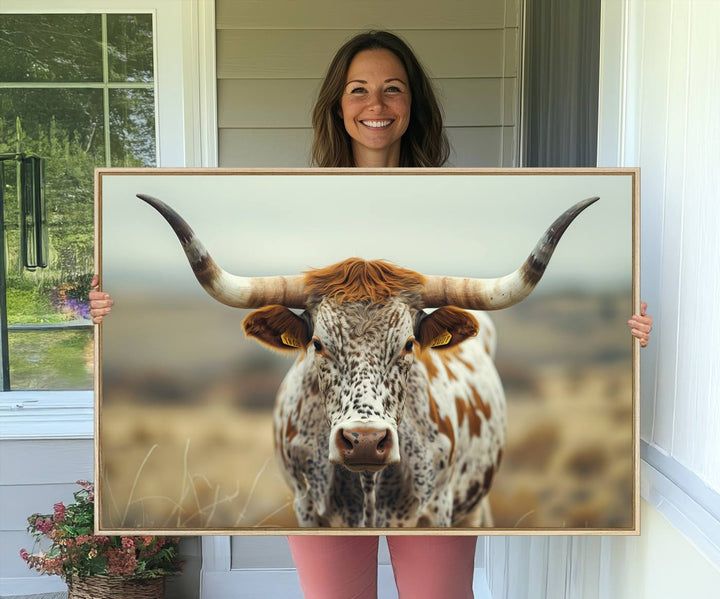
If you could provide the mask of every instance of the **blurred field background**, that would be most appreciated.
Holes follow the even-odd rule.
[[[241,323],[246,312],[223,307],[209,298],[169,302],[167,297],[152,298],[115,294],[116,308],[104,327],[112,343],[103,344],[103,391],[101,415],[101,519],[103,528],[172,529],[287,528],[296,526],[291,495],[275,462],[272,429],[274,395],[293,359],[273,352],[243,338]],[[631,339],[625,323],[632,311],[629,292],[567,293],[536,293],[518,306],[491,314],[498,330],[498,366],[508,397],[509,429],[504,459],[489,496],[497,528],[608,528],[632,526],[632,493],[633,489]],[[161,372],[147,365],[159,358],[168,365]]]

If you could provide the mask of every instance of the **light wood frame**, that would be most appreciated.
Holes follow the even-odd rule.
[[[349,177],[355,185],[356,177],[386,178],[411,177],[415,183],[426,181],[425,177],[448,177],[448,181],[458,177],[480,177],[522,181],[528,177],[535,177],[534,181],[542,181],[547,177],[564,178],[568,181],[625,178],[629,196],[625,199],[631,230],[620,232],[630,238],[631,254],[629,260],[632,278],[629,290],[633,312],[639,312],[639,213],[639,196],[640,176],[639,169],[629,168],[585,169],[185,169],[160,168],[156,169],[96,169],[96,266],[103,284],[104,200],[108,201],[108,182],[124,180],[156,182],[168,177],[188,181],[188,177],[210,182],[205,178],[260,177],[278,181],[288,177]],[[478,535],[538,534],[553,535],[584,534],[639,534],[639,345],[637,341],[632,342],[631,374],[632,386],[632,421],[626,425],[631,427],[632,501],[630,525],[621,527],[585,528],[581,527],[497,528],[366,529],[234,527],[210,527],[194,528],[145,526],[138,528],[119,526],[104,526],[102,520],[102,505],[110,499],[104,496],[101,483],[105,467],[101,429],[103,384],[102,368],[103,352],[103,325],[96,327],[95,342],[95,478],[99,490],[96,505],[96,529],[103,534],[158,533],[187,535],[206,534],[221,535],[234,534],[257,535],[280,534],[457,534]],[[168,201],[167,194],[153,190],[153,185],[145,185],[136,192],[149,193]],[[542,189],[538,189],[527,201],[543,201]],[[190,272],[183,255],[178,258],[179,269]],[[442,211],[445,203],[441,198],[432,208]],[[602,195],[591,191],[574,197],[578,200],[589,195]],[[537,223],[539,235],[550,221]],[[606,232],[609,241],[617,232]],[[116,293],[110,281],[107,290]],[[579,217],[578,222],[570,227],[578,227],[583,217]],[[205,238],[206,245],[211,245],[211,240]],[[562,241],[557,253],[562,254]],[[191,227],[196,224],[188,217]],[[108,220],[104,227],[113,226]],[[132,194],[126,201],[134,201]],[[521,250],[527,253],[531,246]],[[148,215],[149,220],[158,215]],[[476,276],[487,276],[481,272]],[[364,182],[371,179],[357,179]]]

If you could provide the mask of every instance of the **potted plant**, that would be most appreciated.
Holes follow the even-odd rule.
[[[165,576],[180,572],[182,565],[178,558],[178,539],[154,536],[106,536],[94,535],[94,488],[92,483],[85,481],[77,481],[82,488],[74,493],[75,502],[66,506],[62,503],[55,504],[53,514],[33,514],[28,519],[28,532],[36,539],[32,554],[22,548],[20,554],[30,567],[43,574],[61,576],[68,585],[68,599],[96,599],[108,597],[115,599],[159,599],[163,597]]]

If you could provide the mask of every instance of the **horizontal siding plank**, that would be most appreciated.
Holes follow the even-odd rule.
[[[27,517],[34,513],[52,513],[54,504],[62,501],[66,504],[73,501],[73,492],[79,490],[79,486],[73,483],[0,486],[0,503],[3,507],[0,511],[0,530],[5,531],[15,530],[24,531],[27,525]]]
[[[310,146],[312,139],[312,129],[306,129],[224,129],[219,131],[219,155],[221,159],[220,167],[309,167]],[[505,127],[449,127],[447,132],[451,147],[451,155],[447,166],[466,167],[488,167],[501,165],[501,141]]]
[[[334,53],[355,31],[322,30],[271,30],[267,31],[251,30],[220,30],[217,39],[217,75],[219,79],[238,78],[322,78]],[[507,40],[517,38],[516,32],[506,36],[504,30],[476,30],[436,31],[418,30],[398,32],[409,42],[432,76],[439,78],[500,77],[504,71],[510,76],[515,76],[516,68],[507,48],[503,69],[503,55],[496,49],[511,45]]]
[[[311,126],[311,113],[322,79],[249,79],[243,80],[218,80],[218,128],[303,128]]]
[[[310,126],[312,109],[321,83],[321,79],[285,79],[281,80],[263,79],[236,79],[218,81],[218,122],[220,128],[302,128]],[[515,121],[515,79],[490,79],[435,79],[440,103],[444,107],[446,126],[482,126],[513,125]]]
[[[414,0],[366,0],[362,2],[355,0],[314,0],[310,3],[296,2],[259,2],[255,0],[218,0],[216,22],[219,29],[355,29],[359,27],[369,29],[477,29],[502,27],[504,20],[513,14],[513,7],[506,8],[506,0],[487,0],[471,2],[464,0],[446,0],[442,2],[418,2]],[[507,0],[507,5],[515,5],[519,0]]]
[[[34,571],[30,570],[27,565],[21,558],[19,554],[20,549],[24,548],[31,552],[34,541],[32,537],[25,531],[3,531],[0,546],[0,579],[12,578],[29,577],[34,576]]]
[[[79,479],[93,479],[93,440],[33,440],[31,441],[0,441],[0,485],[14,485],[56,483],[72,483]]]
[[[312,129],[220,129],[219,134],[219,147],[220,167],[306,167],[310,165],[310,150],[312,139]]]
[[[449,127],[480,127],[506,125],[514,124],[514,117],[510,114],[505,114],[505,120],[503,124],[503,87],[508,88],[501,78],[489,78],[487,79],[441,79],[436,81],[441,103],[445,114],[445,125]]]
[[[501,165],[501,139],[503,132],[503,127],[482,127],[472,128],[463,127],[459,128],[448,128],[447,132],[451,147],[451,155],[447,166],[460,167],[492,167]]]

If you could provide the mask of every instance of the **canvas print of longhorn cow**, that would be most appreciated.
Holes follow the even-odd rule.
[[[371,173],[304,171],[130,171],[109,169],[98,173],[98,225],[103,284],[117,304],[103,325],[98,382],[98,442],[99,518],[101,530],[276,532],[354,531],[375,528],[394,533],[432,529],[442,532],[633,532],[637,530],[637,416],[632,342],[624,323],[632,312],[637,173],[633,171],[454,171]]]

